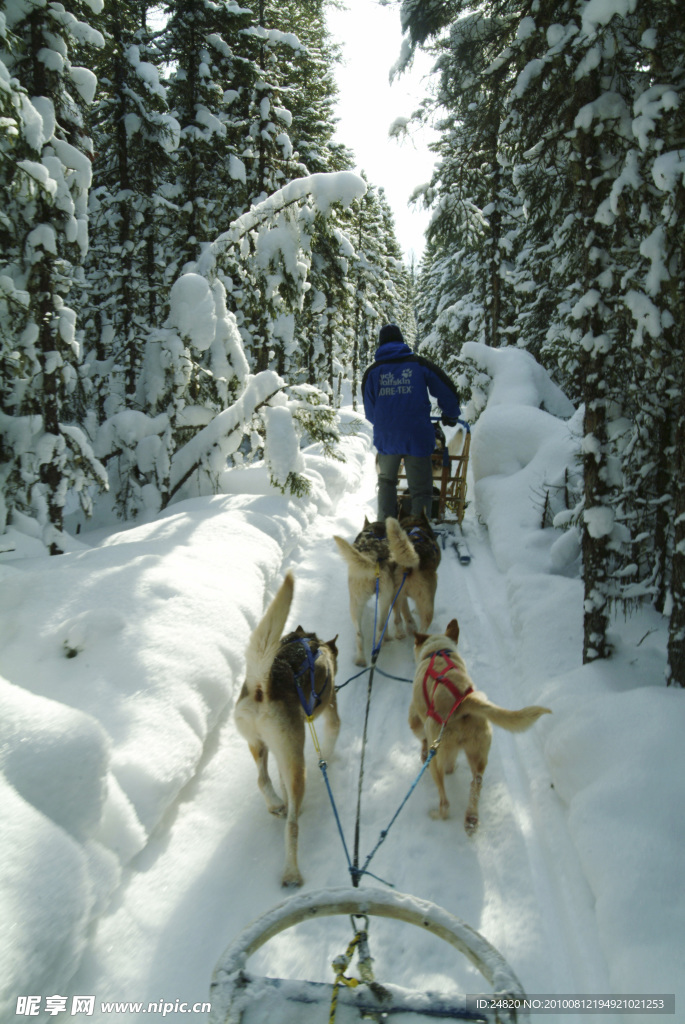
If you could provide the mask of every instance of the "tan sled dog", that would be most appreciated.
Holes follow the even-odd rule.
[[[335,677],[337,666],[336,638],[323,644],[313,633],[306,633],[300,626],[293,632],[281,638],[293,598],[294,582],[292,574],[288,573],[261,621],[253,632],[246,651],[246,679],[235,709],[236,725],[247,741],[258,770],[258,784],[271,814],[286,816],[285,846],[286,856],[282,880],[283,886],[300,886],[303,881],[297,864],[298,820],[305,787],[304,743],[307,714],[297,690],[299,686],[312,717],[325,716],[326,735],[321,748],[325,759],[332,755],[340,725],[336,706]],[[279,770],[284,799],[275,792],[268,771],[269,751],[274,755]]]
[[[444,727],[444,731],[436,752],[430,763],[430,770],[439,792],[439,807],[429,813],[436,818],[447,818],[450,810],[444,784],[444,774],[454,771],[457,755],[463,748],[472,772],[470,794],[464,822],[467,833],[472,834],[478,826],[478,803],[492,737],[491,723],[512,732],[526,731],[541,715],[552,712],[545,707],[529,706],[517,711],[507,710],[491,703],[483,693],[475,689],[457,648],[459,629],[456,618],[450,622],[444,635],[416,634],[415,639],[416,670],[408,723],[422,745],[422,760],[426,760],[429,748],[437,741]]]
[[[362,622],[365,606],[378,587],[378,606],[375,610],[376,628],[374,649],[378,644],[394,599],[394,623],[397,638],[403,638],[407,631],[414,633],[417,627],[410,610],[407,597],[415,602],[422,629],[427,630],[432,620],[437,582],[437,569],[441,556],[435,535],[426,515],[403,517],[402,524],[394,518],[372,523],[366,517],[362,530],[351,544],[342,537],[333,537],[348,566],[348,582],[351,618],[355,627],[356,647],[355,664],[366,665]],[[385,633],[385,639],[393,639],[389,621]]]
[[[441,559],[441,551],[436,537],[427,516],[423,513],[415,516],[403,516],[400,521],[388,517],[386,524],[390,555],[397,567],[395,576],[396,588],[402,587],[396,616],[402,615],[411,633],[416,633],[417,627],[409,609],[408,598],[412,600],[419,617],[419,627],[422,632],[427,631],[433,619],[435,595],[437,588],[437,572]]]
[[[365,608],[369,599],[375,596],[378,587],[378,605],[374,612],[376,623],[374,649],[379,641],[402,577],[402,571],[398,572],[398,565],[391,555],[386,525],[382,522],[370,522],[365,516],[364,526],[352,544],[338,535],[333,538],[348,566],[348,580],[350,612],[355,629],[356,646],[355,663],[362,666],[367,664],[364,648],[362,621]],[[406,562],[417,566],[420,560],[412,546],[398,534],[393,545],[395,558],[401,557]],[[397,602],[394,609],[396,637],[401,638],[406,635],[401,616],[404,603]],[[392,631],[389,622],[384,637],[392,640]],[[399,532],[399,524],[394,520],[387,520],[395,523]]]

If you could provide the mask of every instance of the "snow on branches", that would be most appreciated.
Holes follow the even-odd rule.
[[[308,492],[300,449],[303,437],[321,442],[325,451],[332,455],[337,437],[334,410],[318,388],[291,385],[270,367],[251,374],[235,315],[227,307],[227,292],[216,266],[222,258],[229,258],[248,236],[254,264],[262,275],[263,296],[272,313],[271,337],[282,327],[288,309],[300,307],[308,284],[311,234],[314,218],[326,216],[336,202],[346,206],[365,193],[365,182],[352,173],[316,174],[293,181],[237,219],[175,282],[170,293],[170,313],[163,327],[149,332],[139,387],[139,403],[146,413],[118,410],[100,427],[98,452],[103,461],[116,456],[121,512],[127,516],[142,508],[154,512],[169,505],[174,499],[216,492],[227,464],[240,465],[245,459],[263,455],[273,487],[299,495]]]

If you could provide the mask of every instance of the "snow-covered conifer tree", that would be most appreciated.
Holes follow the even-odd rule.
[[[630,103],[637,57],[631,37],[633,14],[623,5],[552,2],[522,10],[518,4],[487,3],[473,13],[461,1],[423,5],[403,0],[404,23],[414,46],[447,28],[439,40],[439,60],[453,72],[443,79],[443,97],[453,144],[446,147],[436,178],[438,230],[445,232],[455,208],[471,215],[457,222],[452,245],[431,245],[424,272],[430,285],[451,288],[457,299],[432,304],[438,326],[462,307],[465,327],[484,323],[480,310],[487,309],[502,338],[514,333],[518,343],[532,347],[575,401],[583,401],[585,410],[584,495],[578,511],[582,526],[585,593],[585,659],[608,655],[606,633],[611,602],[623,593],[615,573],[625,569],[627,539],[618,443],[621,421],[629,411],[627,314],[621,291],[634,272],[628,220],[616,214],[631,140]],[[492,231],[493,249],[469,245],[468,232],[485,234]],[[492,189],[489,204],[478,190],[482,178]],[[503,318],[501,287],[506,282],[509,309]],[[462,138],[471,140],[472,163]],[[452,150],[464,155],[459,164],[452,160]]]
[[[92,149],[84,109],[92,102],[97,82],[94,73],[73,59],[103,44],[102,35],[83,19],[102,9],[101,0],[84,3],[76,1],[66,7],[61,4],[43,6],[20,2],[5,7],[3,65],[23,89],[9,98],[21,118],[8,128],[17,132],[21,159],[13,161],[11,152],[3,145],[3,191],[9,200],[4,228],[13,234],[3,260],[4,291],[15,303],[21,295],[22,314],[12,321],[12,379],[3,396],[3,413],[12,417],[12,432],[19,426],[21,436],[11,438],[21,457],[21,490],[13,491],[12,506],[32,516],[44,527],[44,538],[52,553],[58,553],[68,491],[77,494],[86,510],[90,506],[93,485],[104,485],[105,477],[80,426],[78,392],[81,353],[76,333],[76,312],[66,304],[88,243],[87,199],[91,178]]]
[[[135,403],[146,332],[163,317],[166,304],[162,234],[167,204],[164,193],[170,155],[177,142],[177,125],[169,115],[157,65],[161,62],[146,25],[147,4],[120,3],[106,6],[101,23],[106,42],[97,64],[99,87],[94,113],[94,186],[90,192],[89,215],[91,242],[85,266],[85,291],[82,301],[89,314],[84,323],[90,381],[94,391],[90,413],[99,421]]]
[[[244,125],[244,135],[241,155],[246,171],[244,211],[277,192],[289,181],[307,175],[307,168],[297,157],[290,134],[292,123],[288,79],[305,50],[295,32],[281,28],[282,20],[278,4],[262,0],[252,3],[254,14],[253,23],[242,32],[245,62],[239,102]],[[281,363],[293,341],[293,316],[299,310],[302,275],[307,273],[308,265],[300,267],[286,256],[278,267],[279,229],[273,224],[268,240],[263,236],[257,253],[253,236],[245,236],[239,262],[232,265],[230,253],[223,268],[228,277],[227,285],[236,299],[238,321],[249,359],[257,370],[266,369],[274,359]],[[290,211],[284,210],[281,216],[282,227],[291,220]]]
[[[20,416],[21,393],[26,384],[28,368],[17,343],[27,325],[30,300],[28,292],[21,285],[24,278],[20,240],[22,236],[24,207],[31,192],[39,187],[35,180],[43,137],[41,116],[16,78],[12,77],[5,61],[19,42],[7,27],[4,16],[0,20],[0,38],[2,49],[0,60],[0,179],[3,202],[0,211],[0,365],[0,532],[4,532],[8,519],[15,509],[30,509],[30,495],[24,481],[35,474],[31,456],[35,434],[41,427],[39,417]],[[41,175],[47,180],[47,174],[41,170]]]
[[[620,594],[614,574],[624,564],[628,537],[622,500],[622,482],[615,444],[626,409],[625,403],[628,332],[620,285],[630,271],[629,247],[626,243],[626,224],[611,205],[631,143],[629,71],[635,66],[628,29],[630,25],[618,11],[612,18],[577,3],[566,12],[558,9],[559,21],[545,30],[544,24],[529,28],[527,44],[538,47],[519,77],[515,91],[515,106],[519,124],[519,150],[521,157],[535,163],[548,179],[556,178],[562,219],[558,220],[552,234],[550,276],[560,298],[556,323],[549,332],[547,357],[554,359],[571,398],[581,398],[585,408],[584,489],[581,519],[585,593],[584,616],[584,660],[605,657],[611,652],[606,635],[611,604]]]
[[[622,465],[629,495],[637,570],[634,589],[651,593],[659,610],[670,612],[667,673],[669,683],[685,686],[685,348],[682,337],[685,326],[685,247],[683,229],[685,210],[685,28],[678,5],[647,1],[639,6],[632,21],[635,70],[633,77],[632,127],[634,147],[626,157],[624,172],[616,188],[615,209],[635,209],[634,244],[640,250],[622,297],[630,315],[634,372],[630,394],[636,413]]]
[[[334,172],[351,168],[353,163],[352,155],[341,145],[333,141],[336,123],[335,104],[337,89],[333,74],[334,63],[339,59],[338,50],[331,42],[325,19],[326,0],[307,0],[281,3],[272,8],[276,28],[294,33],[301,45],[294,58],[280,65],[280,81],[287,94],[292,121],[289,130],[295,156],[307,174]],[[311,260],[309,270],[309,285],[301,309],[295,311],[292,321],[297,343],[286,360],[283,346],[276,347],[279,372],[294,380],[303,379],[333,396],[341,365],[340,359],[348,340],[349,292],[347,283],[352,247],[345,234],[345,212],[334,209],[325,217],[318,217],[311,238]]]
[[[434,300],[441,308],[432,328],[443,342],[462,343],[470,339],[493,345],[506,344],[513,320],[512,298],[507,292],[507,272],[511,264],[511,219],[518,204],[513,196],[510,165],[502,153],[501,125],[505,115],[505,103],[516,62],[508,41],[513,27],[512,20],[497,18],[486,8],[457,19],[434,45],[439,86],[432,104],[424,103],[423,118],[432,114],[435,108],[443,112],[437,123],[439,137],[432,147],[438,156],[433,177],[423,196],[434,212],[427,234],[434,244],[430,255],[440,263],[459,250],[459,273],[434,279],[443,286]]]
[[[174,276],[188,262],[197,259],[203,245],[212,241],[247,206],[254,191],[247,183],[245,160],[249,127],[247,120],[248,94],[258,75],[249,55],[252,45],[248,32],[253,19],[249,7],[227,0],[216,3],[205,0],[182,0],[167,5],[168,20],[160,43],[171,71],[168,96],[171,109],[180,126],[180,143],[174,155],[174,173],[170,192],[175,202],[169,241],[175,257]]]
[[[364,196],[351,206],[348,233],[355,249],[355,256],[351,266],[350,283],[353,289],[352,319],[354,332],[352,351],[347,354],[348,370],[353,386],[353,396],[367,365],[373,360],[379,329],[384,323],[393,322],[404,325],[408,322],[412,312],[408,306],[407,278],[408,274],[394,231],[394,223],[384,191],[369,185]]]

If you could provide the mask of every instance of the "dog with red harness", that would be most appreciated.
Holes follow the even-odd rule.
[[[492,724],[512,732],[526,731],[544,714],[551,713],[550,709],[539,706],[529,706],[516,711],[507,710],[491,703],[483,693],[475,689],[457,648],[459,629],[457,619],[452,619],[443,635],[414,634],[416,668],[409,717],[410,727],[421,743],[422,762],[433,751],[429,767],[439,794],[439,807],[429,812],[433,818],[448,818],[449,804],[445,789],[445,775],[454,771],[459,750],[464,750],[472,775],[469,798],[464,823],[466,832],[471,835],[478,827],[480,793],[492,738]]]

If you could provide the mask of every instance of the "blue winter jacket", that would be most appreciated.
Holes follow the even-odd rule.
[[[433,452],[435,445],[435,430],[430,418],[431,412],[430,395],[436,399],[443,416],[456,420],[460,412],[458,396],[455,387],[444,372],[424,357],[418,356],[403,342],[394,340],[378,346],[375,361],[366,371],[362,381],[362,393],[366,418],[374,425],[374,444],[380,454],[427,456]]]

